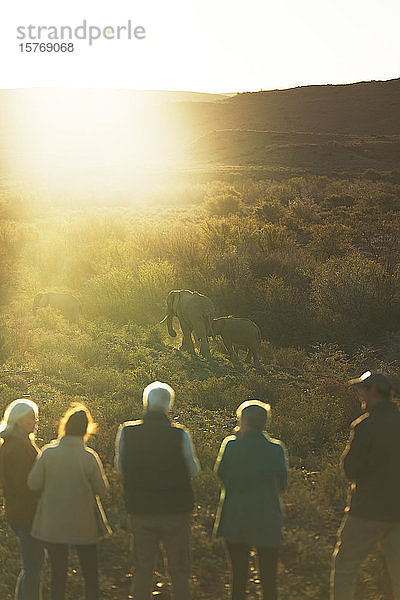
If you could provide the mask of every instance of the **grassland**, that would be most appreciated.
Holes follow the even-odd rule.
[[[285,494],[286,530],[281,559],[280,582],[281,600],[324,600],[327,596],[330,554],[348,490],[337,463],[352,419],[359,415],[358,404],[342,382],[368,368],[383,369],[396,379],[399,365],[400,261],[398,248],[400,188],[396,172],[380,174],[372,170],[357,178],[300,177],[282,180],[250,177],[246,172],[229,171],[210,178],[198,173],[159,197],[149,198],[147,207],[133,205],[79,208],[75,205],[54,210],[28,196],[3,195],[1,207],[0,410],[21,394],[29,394],[40,406],[39,446],[55,437],[58,418],[74,399],[86,402],[99,425],[99,432],[90,442],[104,462],[111,486],[105,505],[116,534],[101,544],[101,562],[104,599],[127,598],[132,570],[120,485],[113,464],[115,435],[119,422],[141,416],[141,389],[154,379],[168,381],[178,392],[174,416],[191,430],[203,470],[195,483],[196,497],[193,536],[193,587],[195,600],[223,599],[227,582],[223,548],[210,538],[219,489],[212,469],[221,440],[233,430],[235,407],[249,395],[257,395],[273,405],[272,434],[286,443],[290,456],[291,469],[290,486]],[[197,289],[213,298],[218,313],[250,317],[260,325],[263,339],[261,369],[232,364],[224,354],[221,342],[212,342],[212,363],[180,352],[159,322],[164,315],[166,293],[173,288]],[[80,298],[85,312],[79,328],[47,308],[34,316],[29,309],[35,292],[47,289],[69,291]],[[10,600],[19,565],[15,539],[0,516],[0,599]],[[382,559],[378,551],[363,568],[358,598],[377,600],[389,599]],[[69,598],[79,597],[80,582],[73,559],[69,575]],[[159,598],[167,598],[164,574],[157,573]],[[259,585],[253,569],[250,598],[260,597]]]

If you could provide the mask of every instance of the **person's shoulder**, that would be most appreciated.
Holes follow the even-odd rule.
[[[60,440],[58,439],[54,439],[52,440],[41,449],[42,453],[47,452],[51,452],[59,448],[59,444]]]
[[[53,453],[58,450],[59,446],[59,440],[57,439],[53,439],[55,440],[52,440],[47,444],[41,448],[39,455],[40,457],[44,457],[49,456]]]
[[[282,452],[285,456],[287,453],[287,451],[285,446],[283,442],[279,439],[270,437],[268,434],[264,433],[264,436],[269,445],[271,449],[277,453],[281,454]]]
[[[140,419],[138,420],[126,421],[120,425],[120,431],[128,431],[136,429],[141,426],[143,425],[143,421],[144,420]]]
[[[100,458],[97,452],[89,446],[85,445],[84,448],[84,452],[89,461],[98,463],[99,461],[100,463]]]
[[[241,440],[240,436],[235,435],[231,435],[226,437],[225,437],[221,445],[221,449],[227,449],[227,447],[231,447],[237,443]]]
[[[175,430],[182,432],[183,435],[187,435],[190,436],[190,433],[188,429],[183,425],[177,422],[172,422],[171,425],[172,429]]]
[[[365,413],[359,417],[352,422],[350,427],[352,428],[350,429],[356,430],[357,428],[357,431],[363,430],[369,426],[370,420],[370,415],[369,413]]]
[[[268,435],[269,434],[264,434],[264,436],[269,443],[276,447],[284,448],[284,445],[282,441],[276,438],[273,438]]]

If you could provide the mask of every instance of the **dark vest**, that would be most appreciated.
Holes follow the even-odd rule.
[[[183,455],[183,429],[179,426],[173,425],[165,414],[158,412],[148,412],[142,420],[125,426],[123,451],[121,459],[122,473],[126,509],[129,514],[167,514],[191,512],[193,508],[193,495],[189,473]]]

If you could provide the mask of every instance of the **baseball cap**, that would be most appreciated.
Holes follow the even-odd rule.
[[[391,393],[392,389],[392,383],[389,377],[388,377],[382,373],[372,373],[371,371],[367,371],[360,376],[360,377],[349,380],[348,384],[352,386],[357,386],[364,385],[368,387],[373,387],[379,391],[385,394]]]

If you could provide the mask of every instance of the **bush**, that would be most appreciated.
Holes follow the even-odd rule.
[[[120,267],[116,267],[101,273],[92,278],[85,287],[83,301],[88,317],[102,316],[118,323],[123,323],[131,320],[138,323],[154,323],[165,310],[164,306],[167,293],[176,287],[175,282],[175,267],[166,261],[153,261],[149,260],[140,264],[134,272]]]
[[[219,216],[228,216],[232,214],[240,214],[242,211],[242,204],[240,195],[234,188],[226,188],[228,189],[213,190],[206,195],[205,200],[205,207],[208,214]]]
[[[357,254],[340,258],[332,258],[317,268],[312,287],[312,298],[317,310],[322,318],[327,322],[327,327],[334,330],[339,340],[357,340],[374,335],[387,326],[393,300],[392,280],[381,264]]]

